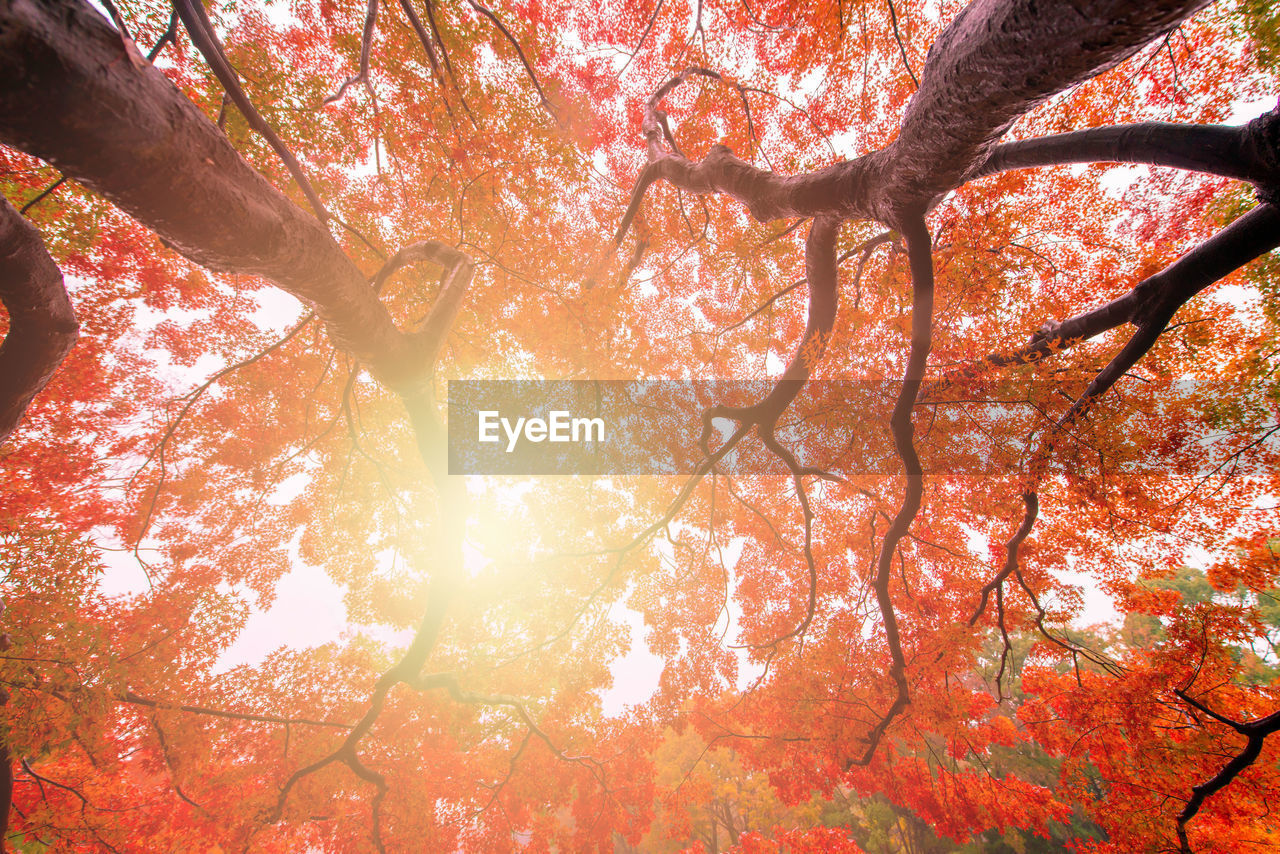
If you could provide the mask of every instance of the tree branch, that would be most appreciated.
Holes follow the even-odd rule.
[[[705,69],[687,69],[662,85],[647,104],[642,128],[650,156],[616,236],[620,243],[648,187],[659,178],[691,192],[719,192],[740,200],[757,220],[827,214],[846,219],[874,219],[896,229],[963,182],[975,163],[985,161],[998,140],[1017,118],[1051,96],[1112,67],[1207,4],[1208,0],[1079,0],[973,0],[935,41],[921,74],[920,87],[909,104],[898,139],[883,149],[800,176],[781,176],[752,166],[717,144],[697,163],[662,147],[664,114],[657,107],[666,94],[693,74],[720,78]]]
[[[356,83],[363,83],[372,96],[372,90],[369,77],[370,73],[370,58],[372,41],[376,25],[378,9],[378,0],[368,0],[365,20],[362,33],[358,72],[344,81],[336,93],[324,99],[322,104],[326,105],[339,101],[350,86]]]
[[[493,24],[513,47],[528,76],[534,85],[542,105],[557,123],[560,124],[560,118],[547,96],[539,80],[535,71],[526,56],[523,49],[512,33],[490,9],[474,0],[468,0],[469,5]]]
[[[469,286],[474,272],[474,264],[470,256],[448,245],[432,239],[415,243],[401,249],[369,280],[375,292],[380,292],[388,278],[397,270],[416,263],[429,262],[444,268],[440,290],[422,327],[412,334],[427,365],[433,365]]]
[[[973,0],[946,28],[933,43],[921,74],[919,90],[910,101],[897,139],[888,148],[891,158],[875,199],[870,200],[876,219],[891,225],[960,184],[974,162],[982,161],[1013,121],[1051,96],[1115,66],[1149,42],[1166,34],[1209,0]]]
[[[641,49],[653,28],[661,11],[664,0],[657,0],[654,9],[649,18],[645,28],[642,33],[635,47],[630,53],[627,60],[615,76],[619,78],[624,73]]]
[[[429,24],[431,31],[440,50],[440,56],[455,92],[463,109],[467,113],[473,124],[476,124],[476,120],[458,83],[457,78],[442,37],[435,16],[433,0],[423,0]]]
[[[1095,336],[1128,323],[1143,325],[1166,313],[1171,318],[1174,311],[1193,297],[1230,273],[1280,245],[1280,207],[1264,202],[1240,217],[1157,273],[1143,280],[1125,294],[1105,304],[1062,321],[1044,323],[1032,336],[1029,344],[1004,352],[991,354],[975,363],[950,371],[929,385],[929,395],[933,396],[947,385],[976,377],[991,369],[1032,363]]]
[[[709,434],[711,420],[717,418],[731,418],[743,425],[757,424],[762,436],[772,437],[777,420],[802,390],[829,343],[836,316],[839,295],[835,248],[840,222],[834,218],[822,217],[814,221],[806,242],[806,280],[809,284],[810,296],[806,329],[789,364],[766,397],[754,405],[747,407],[714,406],[704,413],[703,442]]]
[[[175,7],[171,13],[167,27],[151,48],[146,57],[148,62],[154,62],[167,44],[176,44],[177,38],[177,28],[179,21],[177,9]]]
[[[1018,568],[1018,550],[1032,529],[1038,514],[1038,495],[1034,492],[1023,493],[1024,516],[1019,528],[1006,544],[1006,562],[1001,571],[982,588],[978,605],[969,621],[970,626],[974,626],[986,608],[989,595],[993,592],[999,594],[1006,578]],[[1001,609],[1001,629],[1004,630],[1003,613]]]
[[[428,58],[431,69],[438,83],[444,87],[444,78],[432,39],[427,33],[410,0],[399,0],[400,4]],[[446,99],[446,108],[448,103]]]
[[[919,89],[919,81],[909,62],[904,44],[900,33],[896,10],[892,0],[887,0],[894,37],[898,46],[904,67],[917,90]]]
[[[836,259],[837,266],[853,255],[862,253],[854,276],[855,290],[859,285],[863,269],[870,254],[877,246],[891,241],[897,237],[893,232],[883,232],[841,253]],[[739,328],[766,310],[781,298],[807,283],[807,278],[796,281],[773,294],[748,314],[734,323],[716,332],[717,339],[735,329]]]
[[[24,219],[5,198],[0,197],[0,299],[9,314],[9,329],[0,348],[0,442],[7,438],[17,426],[31,401],[47,384],[76,341],[79,326],[63,283],[62,273],[47,252],[39,232]]]
[[[1118,354],[1098,373],[1071,407],[1054,426],[1033,456],[1031,467],[1032,482],[1038,482],[1043,473],[1052,446],[1070,424],[1085,414],[1092,405],[1139,361],[1153,346],[1179,308],[1202,290],[1241,266],[1280,244],[1280,208],[1264,202],[1182,257],[1176,262],[1133,289],[1134,305],[1130,321],[1138,328]]]
[[[904,711],[910,700],[905,672],[906,664],[890,590],[890,576],[893,558],[900,541],[906,535],[920,508],[923,495],[923,472],[913,439],[912,413],[921,387],[932,342],[932,324],[934,279],[931,239],[921,214],[906,223],[902,231],[907,244],[913,287],[911,342],[906,370],[890,421],[896,450],[902,462],[906,483],[901,506],[881,542],[873,586],[884,623],[885,635],[891,658],[890,676],[895,686],[895,698],[866,738],[867,748],[859,759],[848,761],[847,766],[869,764],[891,722]]]
[[[201,3],[194,0],[174,0],[174,6],[193,43],[202,54],[227,94],[245,118],[249,126],[267,141],[283,162],[322,223],[328,220],[329,214],[296,158],[252,104],[240,85],[237,74],[231,65]],[[376,0],[370,0],[371,4],[376,4]]]
[[[195,263],[215,271],[264,277],[315,307],[336,346],[350,354],[393,391],[415,394],[430,369],[421,351],[422,337],[400,332],[354,262],[347,257],[322,224],[289,201],[240,157],[224,136],[154,65],[130,63],[116,33],[93,8],[78,0],[10,0],[0,3],[0,141],[50,162],[87,187],[104,195]]]
[[[59,177],[53,182],[29,201],[25,203],[19,211],[24,217],[30,209],[49,196],[65,183],[67,179],[65,175]]]
[[[1187,125],[1153,122],[1090,129],[998,145],[986,160],[976,166],[967,177],[967,181],[1009,170],[1071,163],[1102,162],[1142,163],[1208,173],[1248,182],[1273,195],[1280,183],[1280,111],[1274,110],[1242,126],[1204,125]]]
[[[119,702],[124,702],[159,710],[172,710],[242,721],[290,725],[294,724],[343,729],[351,729],[353,725],[337,722],[236,712],[202,706],[172,703],[142,696],[130,691],[126,691],[115,698]]]
[[[1187,854],[1191,851],[1186,829],[1188,823],[1200,810],[1207,798],[1224,788],[1240,773],[1254,763],[1260,756],[1266,737],[1280,730],[1280,711],[1243,724],[1227,718],[1211,710],[1181,690],[1175,690],[1177,696],[1199,710],[1245,735],[1247,740],[1243,749],[1236,755],[1216,774],[1208,780],[1192,787],[1192,795],[1177,819],[1177,831],[1181,850]]]

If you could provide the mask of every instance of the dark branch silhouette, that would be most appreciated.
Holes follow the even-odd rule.
[[[549,100],[545,91],[536,73],[519,42],[492,10],[474,0],[468,0],[469,5],[488,20],[495,26],[514,49],[527,75],[535,87],[541,104],[558,124],[560,120],[556,110]]]
[[[898,544],[907,533],[920,508],[923,495],[923,474],[919,458],[914,447],[912,413],[923,381],[932,340],[933,288],[933,264],[930,233],[921,218],[902,229],[908,249],[913,291],[911,322],[911,341],[907,365],[890,421],[895,447],[902,464],[906,482],[901,506],[882,539],[872,584],[882,616],[891,662],[889,674],[894,686],[893,700],[866,737],[866,749],[859,758],[850,760],[848,764],[868,764],[892,721],[905,710],[910,701],[905,661],[890,589],[890,571]]]
[[[282,161],[307,198],[316,216],[323,222],[329,220],[328,212],[296,158],[253,105],[240,85],[237,74],[230,64],[202,4],[191,0],[175,0],[175,8],[194,44],[204,57],[228,96],[245,118],[251,128],[266,140]],[[371,4],[376,5],[376,0],[371,0]]]
[[[896,10],[892,0],[886,0],[888,6],[894,37],[899,49],[903,65],[916,89],[919,89],[919,81],[910,64],[902,38],[899,27]]]
[[[1260,756],[1266,737],[1280,730],[1280,711],[1249,722],[1238,722],[1215,712],[1179,688],[1175,693],[1182,700],[1215,720],[1228,726],[1246,737],[1246,745],[1219,772],[1205,782],[1192,786],[1192,796],[1177,818],[1177,832],[1181,851],[1188,854],[1192,851],[1187,834],[1187,825],[1197,814],[1207,799],[1227,786],[1236,776],[1255,762]]]

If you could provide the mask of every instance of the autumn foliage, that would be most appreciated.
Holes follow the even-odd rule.
[[[62,131],[89,154],[72,164],[5,130],[21,121],[77,124],[52,93],[49,116],[0,121],[0,192],[33,226],[62,275],[79,323],[78,340],[0,448],[0,739],[11,799],[5,847],[18,851],[1012,851],[1266,851],[1280,845],[1280,717],[1280,420],[1278,279],[1280,120],[1254,121],[1248,167],[1197,141],[1198,169],[1139,154],[1015,169],[1027,149],[982,147],[946,192],[899,209],[868,192],[865,211],[770,214],[711,168],[730,151],[759,175],[798,176],[896,146],[917,93],[931,93],[965,3],[508,0],[504,3],[115,1],[109,15],[73,0],[0,0],[0,51],[17,51],[30,8],[79,22],[132,74],[162,73],[309,225],[337,249],[398,330],[439,329],[412,372],[351,330],[369,303],[294,299],[290,276],[234,269],[84,172],[121,127]],[[443,471],[436,450],[451,380],[537,379],[759,380],[771,398],[722,400],[712,462],[737,441],[772,461],[760,474],[706,464],[692,477],[463,477]],[[1241,126],[1276,103],[1277,13],[1248,0],[1210,4],[1099,75],[1019,109],[1001,143],[1139,122]],[[1088,336],[1057,334],[1061,322],[1183,280],[1179,261],[1216,234],[1254,224],[1257,245],[1154,323],[1158,298]],[[244,246],[313,245],[284,228],[243,230]],[[195,232],[240,237],[214,208]],[[676,440],[696,449],[703,425],[696,414]],[[924,474],[912,473],[900,436],[904,424]],[[215,73],[208,51],[221,52],[235,85]],[[984,105],[951,104],[957,125]],[[1152,328],[1138,359],[1116,360]],[[23,314],[10,307],[0,332],[17,330]],[[215,46],[198,46],[203,15]]]

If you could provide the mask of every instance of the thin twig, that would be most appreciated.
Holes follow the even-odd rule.
[[[262,136],[275,151],[307,198],[317,218],[323,223],[329,219],[329,214],[297,159],[252,104],[239,83],[238,75],[232,67],[202,5],[194,0],[174,0],[176,9],[192,40],[229,96],[245,118],[250,127]]]

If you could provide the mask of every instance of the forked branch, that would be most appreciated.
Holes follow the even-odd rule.
[[[1262,203],[1165,269],[1141,283],[1132,292],[1133,305],[1129,321],[1138,328],[1121,350],[1096,376],[1048,434],[1032,458],[1031,477],[1037,482],[1041,476],[1053,443],[1152,348],[1178,309],[1207,287],[1264,253],[1280,245],[1280,209],[1269,203]]]
[[[358,72],[342,82],[336,93],[324,99],[322,105],[327,105],[341,100],[348,88],[357,83],[362,83],[372,97],[373,93],[370,78],[370,61],[373,38],[376,26],[378,11],[378,0],[369,0],[362,32]]]
[[[410,23],[413,30],[425,52],[434,77],[440,85],[444,86],[444,79],[434,42],[434,37],[427,33],[412,4],[412,0],[399,0],[401,7]]]
[[[989,357],[984,361],[944,377],[942,383],[979,373],[985,367],[1034,361],[1080,339],[1128,322],[1138,327],[1127,343],[1097,375],[1069,408],[1043,435],[1029,458],[1022,524],[1007,544],[1005,566],[981,589],[979,603],[968,624],[975,625],[986,609],[991,592],[1000,594],[1008,577],[1014,573],[1036,609],[1036,627],[1049,640],[1074,655],[1085,654],[1109,670],[1114,665],[1050,633],[1043,624],[1045,612],[1018,567],[1018,550],[1033,526],[1038,512],[1038,488],[1046,474],[1055,447],[1067,434],[1073,424],[1152,348],[1179,308],[1204,289],[1264,253],[1280,245],[1280,209],[1264,202],[1153,276],[1142,281],[1123,297],[1065,322],[1042,327],[1028,346],[1012,354]],[[997,623],[1003,632],[1006,628],[1003,601],[998,599]]]
[[[713,406],[703,414],[703,446],[712,432],[711,421],[718,418],[732,419],[743,426],[756,425],[761,435],[771,441],[779,417],[802,390],[830,342],[837,312],[839,292],[837,278],[835,243],[841,222],[836,218],[815,219],[806,243],[805,264],[810,296],[806,329],[789,364],[766,397],[754,405],[745,407]],[[817,473],[804,470],[804,474]]]
[[[804,483],[805,476],[831,477],[819,469],[804,466],[776,439],[775,432],[778,420],[803,389],[830,342],[837,313],[839,294],[835,245],[841,222],[833,217],[815,218],[806,242],[805,265],[810,294],[806,329],[791,361],[769,394],[756,404],[746,407],[713,406],[704,413],[701,443],[709,458],[711,454],[708,444],[714,418],[728,418],[737,422],[735,436],[754,426],[758,431],[764,446],[788,468],[800,506],[804,527],[804,554],[808,576],[808,591],[804,615],[796,627],[762,645],[776,651],[781,643],[793,638],[803,638],[815,615],[818,589],[818,573],[812,547],[813,522],[815,518]],[[879,239],[872,239],[864,250],[869,252]]]
[[[1207,799],[1224,788],[1243,771],[1257,761],[1261,753],[1266,737],[1280,730],[1280,711],[1249,722],[1238,722],[1215,712],[1182,690],[1175,690],[1178,697],[1201,712],[1233,729],[1246,737],[1246,745],[1220,771],[1208,780],[1192,787],[1192,796],[1177,818],[1177,833],[1182,854],[1191,854],[1191,848],[1187,834],[1187,825],[1197,814]]]
[[[1139,327],[1157,324],[1161,316],[1169,315],[1158,327],[1162,331],[1176,309],[1233,271],[1280,245],[1280,208],[1263,202],[1159,272],[1143,280],[1125,294],[1103,305],[1059,322],[1047,322],[1034,332],[1029,343],[1021,347],[990,355],[972,364],[950,371],[928,386],[932,397],[948,385],[977,377],[992,369],[1032,363],[1129,322]]]
[[[1018,550],[1031,531],[1038,514],[1038,494],[1029,491],[1023,494],[1024,516],[1019,528],[1006,544],[1006,562],[1001,571],[981,589],[978,607],[969,621],[970,626],[974,626],[986,609],[989,597],[993,593],[1001,593],[1003,582],[1018,568]],[[1000,608],[998,618],[1003,631],[1004,628],[1002,602]]]

